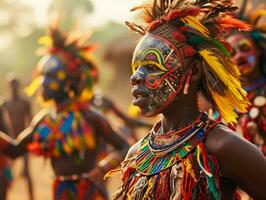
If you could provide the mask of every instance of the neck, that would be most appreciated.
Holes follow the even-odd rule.
[[[245,86],[249,87],[250,86],[261,78],[261,74],[258,65],[253,72],[245,77],[244,75],[243,77],[245,83]]]
[[[15,100],[19,98],[19,94],[17,93],[12,93],[11,95],[11,99]]]
[[[162,125],[164,132],[168,132],[174,130],[176,130],[182,127],[189,125],[190,123],[191,122],[195,120],[199,114],[199,110],[197,104],[197,96],[195,92],[194,94],[190,94],[186,95],[181,94],[180,97],[163,112],[162,121]]]
[[[74,100],[66,99],[62,99],[64,100],[56,101],[55,103],[57,111],[61,111],[65,109],[63,108],[65,108]]]

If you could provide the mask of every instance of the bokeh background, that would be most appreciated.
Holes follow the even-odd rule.
[[[130,8],[138,4],[141,0],[37,0],[0,0],[0,79],[2,83],[0,86],[0,100],[5,99],[8,94],[7,84],[5,80],[6,75],[11,72],[15,74],[22,81],[22,88],[32,80],[32,73],[39,59],[35,52],[38,47],[37,39],[41,36],[45,35],[46,28],[50,21],[57,12],[64,17],[61,23],[61,27],[67,31],[72,28],[73,24],[78,24],[83,31],[92,30],[92,42],[99,44],[99,48],[95,54],[95,58],[100,70],[100,78],[99,87],[104,94],[111,98],[126,112],[131,100],[129,80],[131,67],[130,62],[134,47],[138,40],[138,36],[130,32],[124,24],[124,20],[132,20],[135,16],[129,12]],[[35,156],[31,156],[30,163],[31,174],[33,178],[36,200],[51,200],[51,186],[53,175],[51,171],[49,161]],[[17,159],[12,164],[14,175],[14,180],[8,194],[8,200],[28,200],[26,184],[22,176],[21,160]],[[108,185],[111,192],[117,187],[117,180],[111,179]],[[31,99],[33,106],[33,112],[36,113],[40,108],[35,99]],[[254,0],[251,2],[255,5],[262,3],[266,4],[266,0]],[[235,2],[239,4],[240,0]]]

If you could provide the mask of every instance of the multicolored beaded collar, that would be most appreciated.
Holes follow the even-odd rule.
[[[95,149],[96,145],[95,137],[93,131],[92,127],[88,124],[84,118],[82,111],[84,107],[88,107],[88,104],[83,104],[79,102],[76,102],[69,105],[58,108],[55,118],[50,115],[46,115],[41,121],[38,125],[35,132],[33,136],[33,142],[28,145],[28,148],[31,152],[48,157],[52,156],[56,157],[66,155],[76,155],[81,159],[84,152],[88,149]]]
[[[135,161],[136,163],[136,169],[140,174],[147,175],[153,175],[158,173],[174,165],[175,164],[191,152],[199,143],[203,141],[212,123],[212,121],[208,119],[208,115],[206,113],[202,113],[193,123],[193,126],[188,131],[185,127],[185,131],[179,133],[179,138],[169,144],[163,145],[159,145],[154,143],[154,139],[155,135],[151,133],[146,136],[142,141]],[[169,134],[162,134],[165,135],[165,139],[168,139]],[[164,139],[161,134],[159,139]],[[172,132],[171,135],[175,135]]]

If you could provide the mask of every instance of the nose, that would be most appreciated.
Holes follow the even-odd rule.
[[[142,67],[140,67],[134,72],[136,73],[133,73],[130,79],[130,81],[133,86],[136,85],[140,85],[145,83],[145,73]]]

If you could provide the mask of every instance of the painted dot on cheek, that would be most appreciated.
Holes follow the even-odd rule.
[[[67,79],[66,78],[66,75],[64,71],[59,71],[57,74],[58,79],[63,80]]]
[[[254,64],[255,62],[255,55],[251,55],[253,56],[249,56],[248,59],[249,63]]]
[[[53,81],[49,84],[49,89],[54,90],[52,91],[57,91],[59,88],[59,84],[57,82]]]

